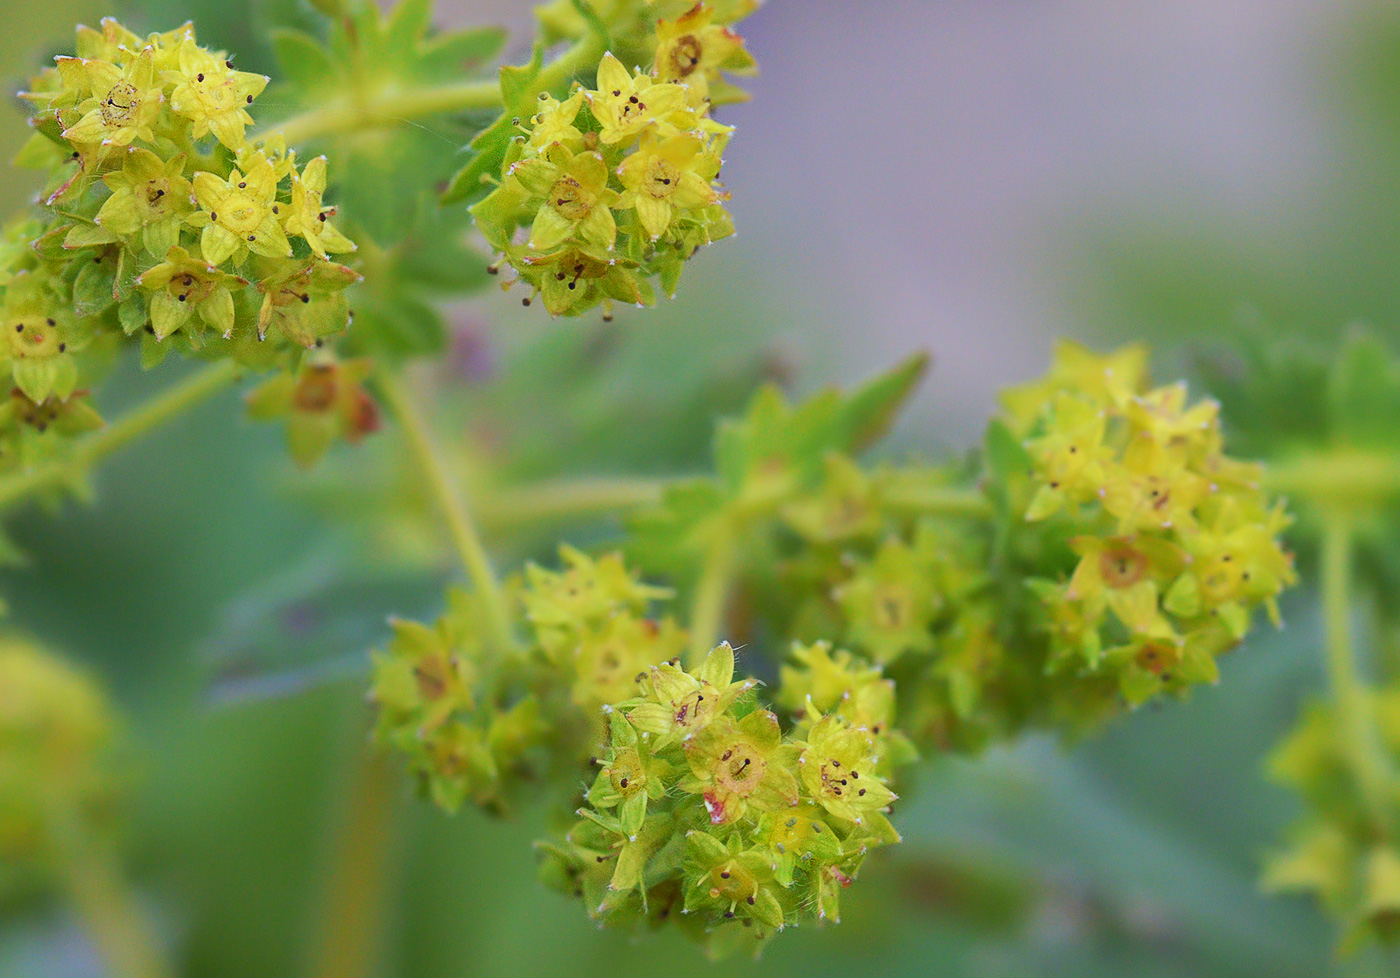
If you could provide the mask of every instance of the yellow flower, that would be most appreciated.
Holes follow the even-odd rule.
[[[618,203],[620,208],[635,208],[641,224],[654,241],[672,224],[676,210],[687,211],[705,207],[727,197],[711,186],[710,180],[717,169],[699,137],[690,132],[661,136],[653,129],[642,134],[640,148],[624,160],[618,169],[618,176],[626,192]]]
[[[163,72],[164,78],[175,83],[171,96],[171,106],[176,113],[193,121],[193,136],[199,138],[211,132],[227,149],[237,150],[243,142],[245,127],[254,122],[245,108],[262,92],[269,80],[266,76],[235,70],[230,61],[219,59],[187,38],[178,48],[178,69]]]
[[[102,180],[113,192],[94,218],[99,226],[118,235],[125,236],[141,233],[145,250],[160,258],[178,243],[180,229],[185,216],[192,210],[192,184],[182,176],[186,157],[181,154],[166,162],[148,150],[135,148],[130,150],[120,171],[107,174]]]
[[[1190,531],[1196,526],[1194,511],[1210,494],[1211,484],[1188,467],[1184,452],[1162,446],[1149,439],[1136,439],[1125,450],[1121,464],[1111,471],[1106,481],[1102,498],[1104,509],[1119,520],[1118,533],[1128,534],[1148,529]]]
[[[202,224],[201,247],[205,259],[217,265],[234,256],[240,263],[250,252],[267,257],[286,257],[291,255],[291,246],[279,222],[279,206],[276,202],[277,179],[269,162],[259,158],[245,175],[233,168],[226,182],[208,171],[195,174],[193,187],[202,212],[192,216],[192,223]]]
[[[740,73],[751,73],[755,67],[754,61],[745,49],[743,39],[730,29],[712,23],[713,11],[703,3],[698,3],[685,14],[673,21],[661,20],[657,26],[658,43],[653,74],[662,82],[677,82],[687,85],[701,99],[709,98],[712,83],[721,81],[721,70]]]
[[[630,142],[655,121],[664,120],[685,105],[685,90],[679,85],[661,82],[644,73],[638,73],[634,78],[610,52],[601,60],[597,77],[598,90],[586,93],[594,116],[601,125],[600,142],[609,145]]]
[[[246,286],[248,281],[223,271],[216,265],[192,256],[183,248],[177,246],[169,249],[165,261],[148,270],[137,279],[138,285],[155,293],[150,302],[151,322],[157,339],[163,339],[178,330],[187,323],[194,312],[208,325],[226,337],[231,334],[235,319],[235,308],[230,288]]]
[[[300,174],[296,173],[294,158],[291,165],[291,201],[287,208],[283,227],[288,235],[301,235],[319,257],[326,258],[327,252],[338,253],[355,251],[357,246],[327,221],[335,212],[335,208],[323,206],[322,199],[326,185],[327,158],[321,155],[307,163]]]
[[[1054,406],[1044,436],[1031,442],[1027,448],[1035,462],[1035,476],[1042,485],[1029,506],[1026,518],[1033,521],[1051,516],[1065,506],[1086,501],[1098,495],[1105,485],[1107,469],[1114,461],[1115,452],[1104,443],[1108,421],[1105,411],[1081,397],[1062,392],[1053,401]]]
[[[90,60],[79,62],[91,96],[77,107],[83,114],[77,122],[63,131],[63,138],[79,146],[101,146],[100,156],[111,146],[126,146],[138,138],[150,143],[155,139],[151,126],[158,116],[164,96],[160,87],[155,84],[155,67],[151,52],[144,51],[123,69],[104,61]],[[66,82],[73,74],[71,59],[65,59],[59,70]]]
[[[565,315],[602,302],[606,313],[612,300],[634,305],[644,302],[648,296],[635,273],[635,265],[607,254],[592,254],[587,249],[574,247],[542,255],[527,255],[520,259],[521,278],[538,287],[547,311],[552,315]]]
[[[1067,587],[1066,598],[1084,602],[1087,617],[1098,620],[1106,606],[1134,635],[1167,639],[1174,638],[1174,632],[1159,608],[1159,596],[1162,582],[1170,579],[1181,563],[1180,557],[1169,544],[1149,538],[1116,538],[1104,539],[1081,537],[1070,542],[1081,558]]]
[[[69,352],[72,339],[71,315],[49,288],[42,274],[23,272],[14,276],[6,287],[0,313],[0,333],[4,334],[5,342],[0,348],[0,359],[9,359],[15,384],[33,401],[40,402],[52,395],[65,399],[72,393],[77,381],[77,369]]]
[[[1145,388],[1147,379],[1147,349],[1138,345],[1131,345],[1107,355],[1099,355],[1079,344],[1065,340],[1056,344],[1051,370],[1039,380],[1003,391],[1001,401],[1009,427],[1018,435],[1026,435],[1047,408],[1055,403],[1055,395],[1064,392],[1076,393],[1103,407],[1121,408]]]
[[[609,176],[606,164],[598,153],[573,154],[559,143],[547,148],[544,156],[523,160],[512,166],[509,172],[529,194],[545,200],[535,217],[527,246],[534,251],[546,251],[557,247],[574,235],[599,247],[611,250],[615,244],[616,224],[610,208],[617,198],[616,193],[608,188]]]
[[[584,136],[574,123],[584,100],[583,91],[576,91],[567,99],[561,102],[547,93],[540,93],[539,112],[530,119],[532,128],[529,141],[529,146],[541,151],[555,143],[560,143],[575,153],[583,148]]]

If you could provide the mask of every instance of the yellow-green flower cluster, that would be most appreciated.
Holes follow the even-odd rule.
[[[1289,847],[1268,859],[1263,882],[1270,891],[1306,893],[1317,897],[1342,924],[1342,950],[1354,950],[1374,940],[1393,945],[1400,940],[1400,778],[1400,686],[1363,691],[1344,707],[1334,700],[1315,704],[1269,760],[1271,777],[1302,795],[1307,812],[1292,829]],[[1359,715],[1350,717],[1343,711],[1355,709]]]
[[[722,643],[691,672],[673,662],[656,665],[637,678],[638,694],[608,707],[610,735],[577,823],[560,841],[543,845],[545,879],[582,897],[590,914],[605,925],[624,926],[672,919],[714,953],[756,949],[774,932],[805,921],[839,919],[839,892],[850,884],[869,851],[900,840],[885,814],[896,797],[886,783],[893,754],[886,730],[892,718],[892,699],[869,692],[863,676],[855,676],[859,688],[840,692],[820,688],[834,701],[832,712],[822,713],[815,697],[804,699],[800,728],[784,734],[777,716],[754,701],[755,681],[734,679],[734,650]]]
[[[686,645],[687,635],[671,618],[653,619],[645,615],[650,604],[671,597],[671,591],[642,584],[624,565],[620,555],[613,553],[595,558],[566,545],[559,550],[564,568],[553,571],[531,564],[526,569],[526,584],[521,595],[526,619],[547,662],[568,685],[570,700],[587,715],[595,717],[602,706],[624,699],[634,691],[636,676],[656,664],[676,657]]]
[[[573,773],[607,736],[601,708],[634,693],[637,675],[679,654],[687,635],[671,620],[646,617],[647,606],[670,592],[641,584],[614,553],[595,558],[567,546],[561,548],[562,569],[552,570],[530,565],[514,589],[519,622],[531,638],[517,647],[502,649],[488,645],[482,609],[468,593],[452,592],[448,612],[431,627],[413,622],[395,622],[395,639],[386,653],[375,655],[372,698],[379,708],[378,739],[403,750],[435,801],[452,810],[466,800],[494,807],[503,804],[519,784],[546,769]]]
[[[531,293],[554,315],[576,315],[601,304],[607,316],[615,303],[651,304],[656,296],[651,281],[657,278],[664,293],[673,295],[684,263],[699,247],[734,233],[733,224],[722,203],[729,197],[718,182],[724,150],[733,130],[711,118],[710,79],[724,69],[749,66],[741,38],[713,22],[711,10],[699,3],[674,22],[658,23],[651,70],[630,69],[610,52],[598,64],[595,88],[575,88],[563,101],[541,92],[536,110],[507,152],[499,187],[471,210],[480,230]]]
[[[190,26],[141,38],[109,18],[97,30],[78,28],[76,57],[62,56],[36,79],[25,96],[32,105],[34,134],[20,161],[52,172],[36,218],[26,225],[28,252],[0,254],[5,343],[0,355],[9,363],[16,383],[34,401],[68,396],[84,369],[77,356],[91,347],[108,348],[125,336],[142,338],[146,363],[162,358],[174,343],[208,357],[230,355],[259,366],[288,342],[308,348],[345,327],[350,315],[343,291],[360,277],[328,256],[353,251],[355,245],[333,226],[334,208],[324,204],[327,160],[318,157],[303,164],[275,138],[261,142],[249,139],[250,108],[268,78],[236,69],[226,54],[200,47]]]
[[[752,14],[759,6],[758,0],[599,0],[591,4],[594,13],[608,29],[618,57],[626,63],[651,63],[659,80],[685,83],[717,106],[744,100],[748,94],[723,76],[753,74],[756,64],[731,26]],[[556,0],[536,7],[535,13],[546,42],[584,37],[591,27],[571,0]]]
[[[1069,541],[1076,562],[1069,576],[1037,583],[1055,666],[1071,671],[1116,676],[1122,694],[1133,704],[1162,690],[1217,680],[1216,657],[1245,637],[1253,609],[1262,604],[1277,622],[1276,595],[1294,580],[1291,558],[1277,539],[1289,520],[1280,506],[1272,506],[1260,486],[1261,470],[1224,455],[1216,403],[1207,401],[1188,406],[1184,384],[1148,389],[1145,350],[1130,348],[1102,357],[1065,342],[1047,378],[1006,393],[1004,425],[1024,442],[1032,467],[1024,518],[1050,536]]]
[[[0,895],[16,887],[49,882],[63,861],[87,850],[95,835],[101,835],[115,817],[118,794],[118,766],[115,762],[116,724],[109,704],[92,678],[23,640],[8,636],[0,640]]]
[[[470,593],[451,591],[448,611],[431,626],[401,620],[393,622],[395,637],[386,652],[374,654],[371,699],[379,709],[375,738],[404,752],[425,793],[446,810],[456,811],[466,799],[487,807],[501,807],[514,783],[541,762],[536,752],[547,740],[551,731],[541,714],[539,699],[529,688],[524,656],[507,658],[509,650],[487,648],[483,640],[485,619]]]

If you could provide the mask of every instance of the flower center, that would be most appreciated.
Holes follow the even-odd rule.
[[[334,367],[323,364],[314,367],[298,384],[293,397],[296,407],[302,411],[319,413],[328,411],[335,402],[337,386]]]
[[[235,192],[229,195],[219,210],[219,223],[229,230],[244,237],[255,230],[262,224],[264,208],[253,198],[249,195]]]
[[[164,177],[145,182],[144,188],[135,195],[138,202],[142,203],[147,223],[166,217],[171,202],[167,198],[169,191],[169,180]]]
[[[646,118],[648,111],[646,103],[642,101],[639,95],[634,93],[626,101],[622,102],[619,112],[619,122],[623,124],[634,124]]]
[[[675,76],[681,78],[687,77],[700,67],[703,55],[703,47],[699,39],[692,35],[684,35],[676,40],[669,55],[670,66]]]
[[[208,297],[214,289],[215,285],[214,281],[203,276],[187,272],[171,279],[166,290],[180,301],[196,303]]]
[[[680,179],[680,172],[676,166],[666,160],[656,157],[651,162],[648,167],[644,184],[644,188],[649,195],[657,199],[665,199],[675,193],[678,188]]]
[[[860,774],[853,768],[843,766],[839,760],[829,759],[820,767],[821,789],[823,793],[831,796],[842,797],[849,793],[863,796],[864,792],[858,785]]]
[[[139,112],[141,101],[138,89],[127,82],[120,82],[109,90],[100,107],[100,116],[107,127],[120,127],[129,124]]]
[[[572,176],[565,176],[558,179],[550,191],[550,198],[557,211],[569,221],[581,221],[588,217],[593,208],[593,198]]]
[[[716,782],[727,791],[745,797],[753,793],[758,787],[766,771],[766,762],[746,744],[735,744],[723,753],[715,774]]]
[[[1117,589],[1129,587],[1141,579],[1147,573],[1149,562],[1146,555],[1124,544],[1118,544],[1106,548],[1102,551],[1099,562],[1101,575],[1108,586]]]
[[[624,796],[630,796],[645,788],[645,774],[642,769],[639,756],[634,748],[626,748],[617,755],[610,768],[609,776],[615,790]]]
[[[1169,680],[1171,675],[1169,669],[1176,664],[1180,657],[1177,649],[1170,644],[1158,642],[1148,642],[1141,647],[1135,657],[1137,665],[1165,680]]]
[[[699,727],[713,712],[714,695],[701,690],[696,690],[683,698],[675,704],[674,721],[678,727]]]
[[[227,111],[235,105],[237,98],[236,87],[232,79],[225,74],[217,72],[197,74],[193,87],[195,94],[206,110],[212,113],[219,113]]]
[[[37,317],[12,320],[8,326],[8,334],[12,354],[17,358],[30,358],[49,359],[65,351],[65,345],[59,341],[54,320]]]
[[[877,592],[874,604],[874,617],[876,626],[882,630],[897,630],[903,627],[911,616],[909,610],[910,599],[904,589],[886,585]]]

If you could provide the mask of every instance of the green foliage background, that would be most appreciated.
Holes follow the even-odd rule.
[[[364,740],[365,649],[384,640],[386,614],[431,615],[445,574],[431,567],[387,567],[365,560],[354,536],[318,515],[286,467],[280,432],[243,421],[236,397],[226,395],[104,466],[97,505],[60,518],[28,509],[13,527],[32,563],[3,577],[15,620],[112,682],[146,757],[132,834],[143,892],[185,953],[185,974],[202,978],[293,975],[316,923],[334,827],[344,818],[345,785]],[[841,927],[783,935],[760,963],[726,962],[727,975],[806,975],[1269,976],[1395,973],[1378,957],[1335,963],[1330,925],[1304,902],[1260,896],[1255,886],[1260,860],[1295,811],[1290,795],[1263,782],[1259,761],[1292,724],[1301,701],[1320,684],[1318,630],[1307,600],[1293,601],[1285,633],[1262,635],[1223,661],[1223,682],[1188,701],[1132,716],[1069,754],[1036,739],[974,761],[926,762],[896,815],[907,844],[871,862],[847,901]],[[536,451],[515,463],[526,473],[684,471],[704,461],[713,417],[740,402],[749,381],[781,365],[787,322],[752,322],[721,254],[691,272],[684,301],[616,333],[514,317],[493,323],[488,334],[540,375],[574,378],[558,398],[586,410],[565,453],[547,433],[555,404],[535,404],[512,386],[471,396],[507,398]],[[1261,309],[1270,331],[1324,334],[1358,315],[1394,332],[1400,247],[1395,240],[1396,105],[1370,93],[1397,89],[1400,18],[1364,24],[1355,37],[1357,126],[1367,147],[1340,174],[1337,206],[1297,215],[1299,229],[1346,225],[1363,200],[1383,238],[1321,233],[1331,251],[1258,257],[1236,242],[1123,227],[1103,250],[1121,254],[1085,298],[1091,321],[1157,321],[1164,337],[1228,329],[1242,301]],[[515,821],[492,821],[471,810],[455,818],[405,796],[382,974],[404,978],[541,974],[628,976],[710,974],[715,969],[672,933],[637,942],[594,930],[576,905],[538,887],[530,845],[547,813],[525,809]],[[263,24],[295,22],[307,12],[293,0],[135,0],[128,11],[141,29],[196,19],[202,38],[238,51],[243,69],[272,69]],[[49,906],[9,907],[0,927],[0,977],[97,975],[74,925]],[[66,45],[70,23],[105,12],[90,0],[8,4],[0,71],[17,78],[36,49]],[[167,382],[126,366],[103,393],[107,412]],[[638,440],[627,419],[664,406],[668,435],[660,444]],[[0,154],[23,140],[22,115],[9,104],[0,118]],[[13,172],[0,177],[0,202],[9,209],[30,191]],[[360,479],[373,455],[340,455],[334,472]],[[548,540],[515,541],[515,557],[548,554]],[[833,366],[812,357],[799,384],[822,380]],[[901,447],[934,449],[933,439],[905,431]],[[699,397],[717,373],[727,381],[716,396]],[[691,365],[658,379],[654,364]]]

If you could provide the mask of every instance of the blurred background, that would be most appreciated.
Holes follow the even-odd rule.
[[[799,391],[860,378],[921,347],[937,358],[933,378],[895,434],[894,452],[962,450],[977,438],[1001,386],[1041,372],[1056,335],[1105,344],[1151,339],[1164,378],[1241,322],[1316,338],[1361,321],[1394,338],[1400,320],[1400,5],[1316,0],[1185,0],[1163,5],[1094,0],[771,1],[744,29],[763,70],[749,103],[725,112],[739,130],[725,168],[740,236],[701,255],[678,299],[653,314],[622,317],[626,348],[600,382],[649,393],[698,351],[713,372],[745,374],[756,356]],[[29,511],[13,527],[31,566],[3,577],[14,621],[108,679],[131,721],[145,761],[132,837],[142,891],[194,977],[295,975],[317,921],[349,773],[364,741],[365,650],[383,640],[385,616],[435,614],[443,573],[423,566],[365,572],[356,541],[309,502],[315,484],[289,472],[279,432],[247,424],[228,395],[104,466],[97,505],[62,517]],[[1331,926],[1306,903],[1258,895],[1258,865],[1294,812],[1294,799],[1263,781],[1259,764],[1320,680],[1317,629],[1306,607],[1291,608],[1287,632],[1258,636],[1225,661],[1221,686],[1122,722],[1070,752],[1036,739],[973,761],[925,763],[897,816],[907,844],[867,865],[840,927],[782,935],[759,964],[726,962],[727,975],[1224,976],[1394,974],[1376,959],[1333,960]],[[469,811],[453,819],[407,797],[400,806],[384,941],[384,976],[708,974],[715,969],[671,933],[639,940],[594,931],[579,908],[536,885],[531,845],[548,813],[530,809],[503,823]],[[195,19],[202,40],[239,52],[240,67],[272,70],[259,25],[295,0],[6,0],[0,72],[11,90],[46,57],[71,45],[71,24],[118,12],[144,32]],[[82,935],[58,907],[26,902],[0,915],[0,978],[77,978],[102,974]],[[469,375],[510,361],[511,349],[564,329],[510,299],[488,298],[453,310],[460,362]],[[442,0],[440,24],[507,23],[526,49],[530,7],[515,0]],[[99,398],[113,412],[169,378],[142,378],[132,365]],[[9,101],[0,115],[0,153],[10,154],[26,137],[22,108]],[[35,191],[27,173],[0,172],[0,204],[7,212]],[[639,448],[622,444],[606,450],[645,469]]]

